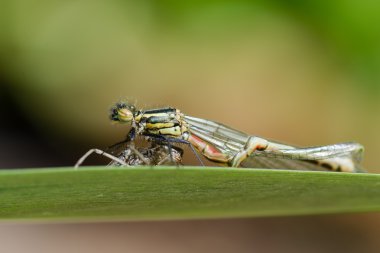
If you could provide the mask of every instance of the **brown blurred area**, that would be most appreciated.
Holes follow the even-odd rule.
[[[52,252],[90,252],[94,253],[107,252],[155,252],[160,253],[189,252],[218,252],[222,253],[233,252],[281,252],[285,253],[302,252],[316,253],[321,252],[331,253],[340,252],[350,253],[359,252],[378,252],[378,239],[380,220],[379,214],[362,214],[358,215],[335,215],[304,217],[277,218],[236,219],[214,220],[129,222],[62,224],[0,224],[0,234],[3,252],[27,252],[31,253]],[[374,221],[372,229],[368,229],[368,220]],[[363,222],[353,222],[358,218]]]
[[[379,172],[377,153],[380,148],[380,64],[379,3],[354,1],[193,1],[189,2],[165,1],[68,1],[64,2],[15,0],[0,2],[0,140],[0,168],[17,168],[71,166],[84,152],[93,147],[104,148],[124,138],[127,128],[111,125],[108,119],[108,108],[115,102],[124,99],[137,102],[137,107],[148,108],[163,106],[175,107],[187,114],[218,121],[248,133],[302,146],[322,145],[346,141],[358,141],[366,147],[364,166],[370,172]],[[379,216],[361,214],[337,216],[223,220],[49,225],[0,224],[0,241],[9,252],[52,251],[64,252],[64,246],[75,252],[110,250],[120,251],[130,247],[132,252],[162,251],[167,252],[213,251],[310,252],[374,252],[379,245],[375,236],[378,232]],[[105,160],[93,157],[92,164],[105,164]],[[189,155],[185,160],[190,164],[196,164]]]

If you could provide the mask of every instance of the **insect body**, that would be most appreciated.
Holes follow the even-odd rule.
[[[212,121],[185,115],[177,109],[173,108],[165,108],[149,110],[137,110],[134,106],[127,103],[117,103],[111,110],[110,119],[115,122],[127,124],[131,124],[131,129],[127,137],[127,141],[133,141],[136,135],[146,136],[148,138],[169,143],[185,143],[197,149],[203,156],[212,161],[218,162],[232,167],[245,166],[250,166],[257,164],[262,167],[274,168],[279,166],[298,167],[322,168],[333,171],[354,172],[360,172],[360,163],[363,151],[363,147],[359,144],[354,142],[336,144],[325,146],[301,148],[283,144],[256,136],[252,136],[231,128],[220,123]]]

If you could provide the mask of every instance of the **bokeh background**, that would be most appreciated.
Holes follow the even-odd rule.
[[[147,108],[172,105],[187,114],[219,121],[245,132],[303,146],[320,145],[346,141],[358,141],[366,147],[364,166],[371,172],[379,172],[377,152],[380,147],[380,4],[375,1],[277,1],[155,1],[151,0],[135,1],[49,1],[3,0],[0,4],[0,168],[17,168],[59,166],[71,166],[90,147],[104,148],[124,138],[127,128],[113,125],[108,121],[108,108],[115,102],[125,99],[136,102],[138,107]],[[358,248],[346,246],[352,243],[366,251],[372,250],[377,242],[370,234],[379,234],[378,215],[352,215],[344,218],[335,217],[281,218],[271,220],[245,219],[226,221],[135,223],[139,231],[148,231],[157,226],[167,233],[171,226],[187,228],[189,232],[179,234],[185,238],[189,234],[201,236],[205,245],[221,240],[225,245],[230,233],[222,232],[233,226],[235,235],[230,245],[222,249],[232,249],[241,242],[245,250],[264,249],[271,241],[271,236],[255,240],[255,244],[245,243],[259,234],[258,229],[277,229],[280,224],[285,223],[290,230],[281,230],[275,239],[281,244],[283,237],[294,243],[284,244],[283,250],[310,236],[305,245],[323,247],[324,237],[318,237],[324,230],[335,231],[336,247],[343,246],[346,253]],[[12,231],[17,239],[19,232],[39,229],[42,238],[49,230],[60,229],[62,225],[9,227],[2,225],[0,231]],[[105,228],[110,235],[125,232],[121,227],[131,227],[130,222],[110,225],[81,225],[78,236],[83,236],[85,230]],[[221,228],[207,234],[199,232],[199,228],[214,226]],[[63,238],[76,227],[72,226],[56,238]],[[104,237],[102,233],[87,234],[92,239]],[[308,228],[304,234],[298,232],[306,223]],[[135,240],[144,240],[143,232]],[[349,237],[359,231],[361,236]]]

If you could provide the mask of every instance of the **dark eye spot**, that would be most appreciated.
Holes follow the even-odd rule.
[[[109,116],[110,120],[114,121],[118,121],[119,120],[118,117],[118,105],[116,105],[110,108],[110,112]]]

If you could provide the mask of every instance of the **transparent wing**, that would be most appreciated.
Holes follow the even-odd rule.
[[[245,160],[241,163],[241,167],[248,168],[261,168],[276,169],[299,170],[322,171],[326,171],[328,169],[318,164],[308,160],[299,160],[287,159],[275,158],[252,156]]]
[[[190,132],[208,142],[217,148],[221,151],[230,155],[234,155],[242,149],[243,149],[245,145],[249,138],[247,134],[231,128],[220,123],[212,121],[194,117],[189,116],[185,116],[184,119],[189,124],[189,128]]]
[[[313,167],[313,170],[322,165],[326,167],[331,167],[334,163],[352,166],[354,171],[360,171],[360,163],[362,159],[363,148],[360,144],[351,142],[323,146],[309,147],[303,148],[282,144],[278,142],[268,140],[270,148],[263,151],[256,151],[242,163],[243,166],[261,166],[265,165],[265,168],[292,168],[306,166]],[[189,131],[216,147],[222,152],[232,156],[236,155],[239,151],[243,150],[250,136],[244,133],[217,122],[189,116],[184,116],[185,120],[189,125]],[[294,160],[292,162],[285,160]]]

